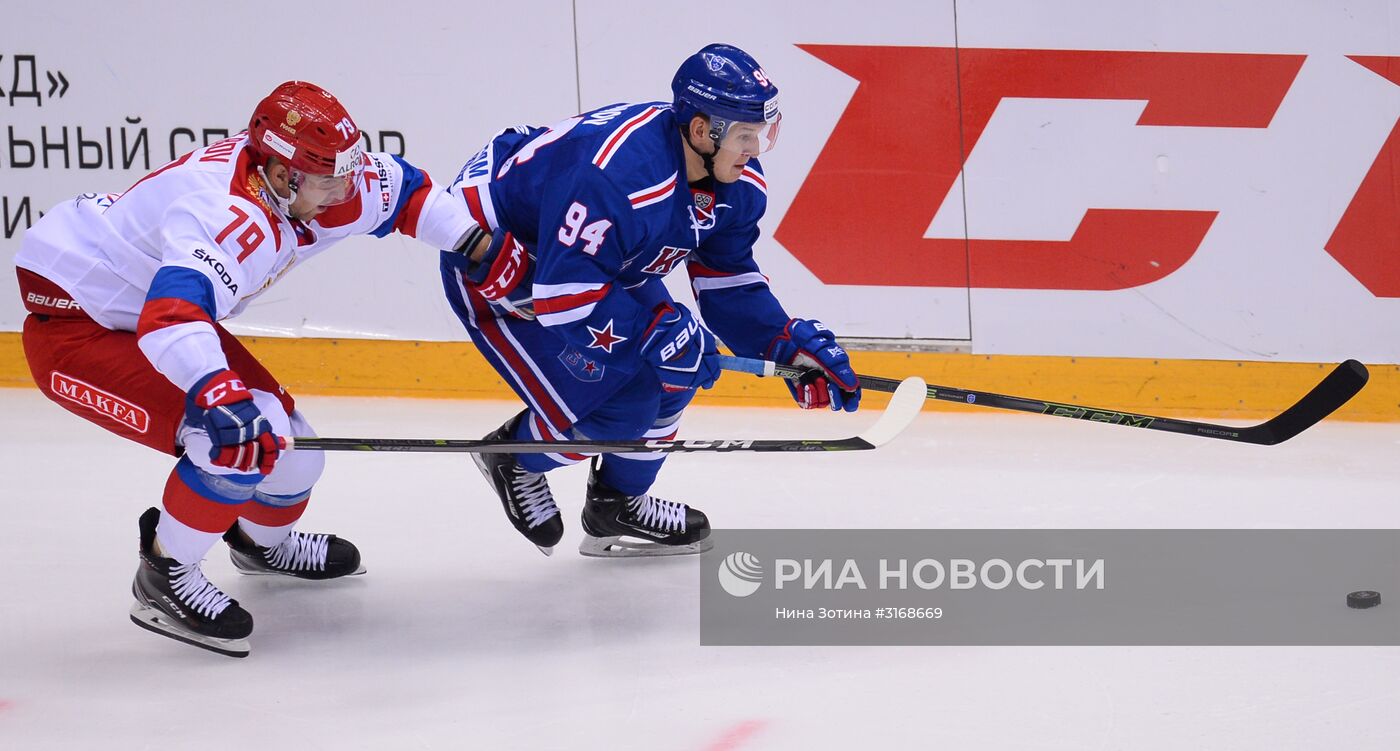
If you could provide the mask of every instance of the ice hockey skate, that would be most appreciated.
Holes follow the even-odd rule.
[[[500,499],[508,518],[516,530],[548,557],[563,535],[563,524],[544,473],[532,473],[521,467],[513,454],[503,453],[478,453],[473,455],[473,459]],[[517,424],[527,413],[521,412],[484,439],[491,440],[504,440],[514,436]]]
[[[324,580],[365,573],[358,549],[348,541],[329,534],[310,534],[294,531],[280,544],[270,548],[257,545],[236,524],[225,533],[223,538],[228,545],[231,560],[240,573],[252,575],[282,575],[311,580]]]
[[[138,626],[167,637],[231,657],[246,657],[251,649],[247,639],[254,627],[251,615],[204,577],[198,563],[186,564],[156,554],[154,550],[155,530],[160,517],[160,510],[151,508],[140,517],[140,565],[133,583],[133,591],[136,601],[130,612],[131,620]]]
[[[590,475],[582,520],[585,535],[578,552],[589,557],[640,557],[684,555],[701,553],[713,547],[708,520],[704,513],[683,503],[661,499],[648,494],[629,496],[603,483],[598,476],[598,463],[595,459]]]

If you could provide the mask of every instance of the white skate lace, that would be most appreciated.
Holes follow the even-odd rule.
[[[285,570],[324,570],[326,565],[329,535],[323,534],[305,534],[293,531],[282,543],[265,551],[265,558],[271,566]]]
[[[197,563],[173,566],[170,570],[170,580],[173,591],[182,602],[191,608],[209,618],[215,618],[230,604],[231,598],[206,579]]]
[[[629,497],[629,509],[638,520],[640,525],[664,531],[674,531],[685,532],[686,504],[655,498],[649,495]]]
[[[519,503],[529,528],[533,528],[558,514],[558,509],[553,499],[544,473],[532,473],[516,466],[513,483],[518,495]]]

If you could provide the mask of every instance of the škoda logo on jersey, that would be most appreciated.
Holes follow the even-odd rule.
[[[51,390],[55,396],[82,406],[106,416],[142,434],[146,433],[149,428],[149,413],[140,407],[82,381],[54,370],[51,374]]]

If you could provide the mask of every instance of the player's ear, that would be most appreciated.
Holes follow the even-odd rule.
[[[264,166],[264,172],[269,180],[277,188],[284,188],[290,183],[290,173],[286,165],[280,161],[277,157],[273,156],[268,158],[267,162]]]
[[[691,119],[688,129],[688,134],[695,143],[703,142],[708,136],[709,126],[710,124],[708,118],[703,115],[696,115]]]

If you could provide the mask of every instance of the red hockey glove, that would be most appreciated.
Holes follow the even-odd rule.
[[[512,293],[527,276],[530,266],[530,258],[526,248],[514,238],[512,234],[503,230],[497,230],[492,236],[487,250],[481,260],[471,262],[466,275],[473,288],[488,300],[495,301],[506,297]]]

